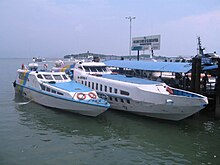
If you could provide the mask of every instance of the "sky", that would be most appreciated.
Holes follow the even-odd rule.
[[[158,56],[194,56],[197,52],[197,37],[200,36],[202,44],[206,52],[216,52],[220,55],[220,0],[214,0],[141,0],[0,0],[0,58],[9,57],[13,58],[18,57],[62,57],[68,54],[75,54],[87,52],[112,55],[129,55],[129,39],[130,29],[129,20],[124,18],[129,16],[136,17],[132,22],[132,37],[139,37],[161,34],[161,42],[160,49],[153,52]],[[137,54],[136,50],[131,52],[133,55]],[[147,50],[140,53],[151,53]]]

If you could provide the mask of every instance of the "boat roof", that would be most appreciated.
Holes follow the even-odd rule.
[[[133,77],[123,75],[115,74],[103,74],[102,77],[105,78],[113,80],[121,81],[135,84],[142,84],[142,85],[146,84],[148,85],[159,84],[162,82],[153,81],[146,79],[144,79]]]
[[[74,81],[70,81],[68,82],[57,82],[53,84],[54,83],[47,83],[50,84],[52,86],[56,87],[69,92],[90,92],[91,90],[91,89]]]
[[[97,62],[91,61],[93,62],[82,62],[81,65],[86,66],[105,66],[105,63],[101,62]]]
[[[190,63],[186,63],[168,62],[157,62],[139,61],[121,60],[110,60],[103,62],[108,66],[123,68],[134,69],[151,71],[168,72],[181,73],[185,73],[189,72],[192,68],[192,66]]]

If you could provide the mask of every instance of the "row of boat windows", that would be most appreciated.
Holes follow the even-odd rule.
[[[112,93],[118,94],[119,93],[122,95],[129,96],[129,92],[123,90],[119,90],[116,88],[109,87],[105,85],[92,82],[86,81],[81,81],[83,85],[88,86],[90,88],[94,89],[98,91],[102,91]]]
[[[64,94],[53,89],[51,89],[41,84],[40,85],[41,89],[45,91],[53,93],[53,94],[64,95]]]
[[[56,75],[42,74],[44,75],[39,74],[36,76],[40,79],[53,80],[67,80],[68,79],[66,75]]]
[[[130,100],[126,99],[125,99],[114,97],[109,96],[109,100],[112,101],[114,101],[119,102],[119,101],[123,103],[127,103],[130,104]]]
[[[106,66],[83,66],[83,68],[84,68],[86,72],[107,72]],[[82,67],[79,67],[79,69],[82,69]]]

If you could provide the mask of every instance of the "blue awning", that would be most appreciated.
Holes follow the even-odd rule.
[[[210,66],[206,66],[202,69],[203,71],[210,70],[218,69],[218,65],[212,65]]]
[[[136,69],[140,70],[155,71],[166,72],[183,73],[189,72],[192,68],[192,66],[190,63],[186,63],[168,62],[154,62],[142,61],[138,61],[120,60],[111,60],[103,62],[108,66],[121,68]]]

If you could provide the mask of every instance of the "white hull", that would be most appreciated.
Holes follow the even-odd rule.
[[[175,105],[159,104],[155,104],[144,102],[142,102],[131,100],[130,103],[131,101],[130,105],[120,105],[114,102],[110,102],[112,110],[113,109],[120,110],[129,112],[140,115],[145,116],[162,119],[178,121],[188,117],[200,111],[200,110],[205,107],[199,106],[183,106]]]
[[[22,95],[27,98],[37,103],[47,107],[59,109],[68,111],[79,114],[89,116],[97,116],[102,113],[106,111],[108,109],[105,107],[97,106],[92,104],[76,101],[71,100],[57,97],[51,95],[45,94],[41,92],[37,91],[27,88],[23,88],[23,90]],[[20,92],[17,87],[20,86],[17,84],[15,89],[16,91],[16,92],[20,93]]]
[[[125,89],[131,93],[131,95],[127,97],[113,94],[112,93],[96,91],[100,93],[108,96],[108,101],[110,104],[110,108],[134,113],[139,115],[157,118],[162,119],[178,121],[188,117],[198,112],[205,107],[208,103],[207,98],[197,94],[197,98],[165,94],[158,92],[151,91],[147,91],[146,88],[138,87],[126,86],[122,84],[117,84],[116,88],[121,89]],[[91,77],[91,82],[94,82],[96,78],[98,83],[107,85],[110,84],[114,87],[114,84],[101,78],[97,78],[93,76],[88,76],[87,79],[89,81]],[[194,93],[188,92],[190,95]],[[114,99],[117,98],[117,101]]]

